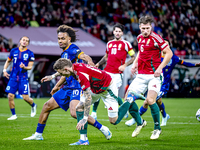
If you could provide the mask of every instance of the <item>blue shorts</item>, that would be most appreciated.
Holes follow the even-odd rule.
[[[61,89],[54,94],[53,97],[57,103],[63,110],[67,111],[69,107],[69,103],[73,100],[80,100],[81,90],[82,89],[71,89],[63,88]]]
[[[19,94],[22,95],[28,95],[29,93],[29,84],[28,80],[18,80],[18,81],[14,79],[11,78],[8,83],[6,88],[5,92],[15,94],[18,89]]]

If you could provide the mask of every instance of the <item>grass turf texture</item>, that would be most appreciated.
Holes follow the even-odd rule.
[[[200,145],[200,122],[197,121],[195,117],[196,112],[200,107],[200,99],[162,99],[171,118],[168,121],[167,126],[162,127],[162,132],[159,139],[154,141],[150,140],[151,132],[153,129],[153,121],[150,113],[150,109],[148,109],[147,113],[142,116],[147,122],[147,126],[141,130],[141,133],[136,138],[132,138],[132,133],[136,126],[127,127],[124,122],[131,118],[129,114],[129,119],[123,119],[122,122],[115,126],[109,123],[106,110],[102,101],[100,103],[97,113],[99,122],[107,126],[111,130],[113,135],[110,140],[106,140],[103,134],[95,128],[90,125],[88,129],[88,137],[90,144],[89,146],[69,146],[69,144],[78,141],[79,137],[79,133],[76,129],[76,120],[71,117],[69,113],[61,109],[58,109],[51,112],[47,122],[47,124],[43,134],[44,140],[42,141],[23,141],[22,139],[30,136],[35,133],[38,120],[43,104],[49,99],[36,99],[34,100],[37,105],[37,115],[33,118],[30,117],[31,108],[24,100],[15,99],[16,113],[18,117],[17,120],[11,121],[7,121],[7,118],[11,116],[11,113],[8,104],[8,100],[5,98],[0,98],[0,150],[32,150],[39,149],[37,150],[72,149],[82,149],[80,150],[89,149],[97,150],[100,149],[106,150],[117,149],[127,149],[143,150],[141,149],[149,150],[160,149],[164,150],[166,149],[173,150],[182,149],[180,150],[189,149],[199,149]],[[142,105],[143,101],[136,101],[139,107]]]

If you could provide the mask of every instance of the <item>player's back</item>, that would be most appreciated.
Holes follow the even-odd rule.
[[[93,93],[100,93],[106,90],[110,83],[112,79],[111,80],[111,76],[104,71],[86,64],[80,63],[75,63],[77,64],[73,64],[73,69],[75,70],[75,74],[76,74],[82,87],[83,85],[85,86],[81,88],[84,90],[86,88],[88,88],[90,86]]]

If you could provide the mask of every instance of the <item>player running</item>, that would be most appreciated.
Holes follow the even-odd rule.
[[[66,111],[70,108],[70,113],[72,117],[76,118],[76,107],[80,100],[81,91],[81,87],[78,81],[72,76],[67,77],[63,76],[61,78],[54,87],[51,92],[52,97],[45,103],[42,109],[35,134],[27,138],[22,139],[25,140],[43,140],[43,139],[42,135],[49,115],[51,111],[57,109],[57,108],[61,108]],[[60,47],[63,51],[61,55],[61,58],[66,58],[70,59],[73,63],[78,62],[82,62],[82,60],[86,61],[89,64],[94,66],[94,65],[91,58],[79,49],[76,45],[71,43],[76,41],[76,33],[74,29],[66,25],[62,25],[58,27],[57,31],[58,39],[58,43]],[[88,122],[102,132],[108,140],[110,139],[112,135],[109,129],[101,124],[96,120],[90,116],[88,118]],[[49,81],[56,77],[57,76],[61,74],[57,72],[56,73],[50,76],[46,76],[40,80],[43,82]],[[63,88],[59,87],[64,83],[65,83]],[[80,146],[84,143],[79,143]]]
[[[16,91],[18,91],[19,94],[22,95],[23,99],[32,107],[31,110],[31,117],[34,117],[36,114],[36,110],[37,106],[33,101],[33,99],[29,97],[29,87],[27,70],[31,70],[35,60],[33,52],[26,47],[30,44],[30,40],[28,37],[24,36],[20,39],[20,46],[12,49],[9,56],[4,65],[3,73],[3,77],[4,76],[9,79],[9,81],[5,90],[8,94],[9,106],[12,113],[12,116],[6,119],[9,120],[16,120],[17,118],[17,116],[15,112],[15,106],[14,99]],[[11,74],[9,75],[6,70],[10,64],[11,61],[13,61],[13,65]]]
[[[166,126],[167,122],[167,120],[171,117],[166,113],[165,109],[165,106],[163,102],[162,101],[162,97],[167,94],[168,90],[169,92],[170,80],[171,74],[176,64],[182,65],[188,67],[199,67],[200,65],[200,63],[193,64],[193,63],[182,61],[178,56],[174,55],[173,55],[169,63],[163,68],[163,72],[164,80],[161,87],[161,90],[158,95],[156,99],[156,103],[158,104],[160,111],[162,115],[162,119],[161,126]],[[148,104],[146,100],[145,100],[139,111],[140,115],[142,115],[146,112],[148,108]],[[129,126],[135,124],[135,121],[133,117],[132,119],[128,120],[125,124]],[[162,62],[164,58],[164,54],[161,58],[161,60]],[[169,41],[165,40],[165,41],[169,46]]]

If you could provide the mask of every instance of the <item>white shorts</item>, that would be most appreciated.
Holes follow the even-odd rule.
[[[115,83],[114,85],[112,80],[110,87],[109,85],[108,89],[109,90],[107,90],[102,93],[98,94],[92,93],[92,92],[91,90],[92,100],[92,104],[97,101],[99,100],[97,99],[101,98],[103,101],[106,107],[108,112],[108,116],[111,118],[117,117],[118,115],[118,101],[116,99],[117,96],[116,95],[118,91],[119,90],[115,87]],[[84,96],[81,96],[81,100],[79,101],[85,102],[85,100]],[[115,96],[110,96],[112,95],[111,93],[115,94],[113,95]]]
[[[128,89],[128,90],[133,91],[140,94],[144,94],[147,90],[147,89],[149,90],[153,90],[153,91],[157,92],[157,95],[160,91],[163,79],[163,75],[162,73],[160,77],[154,77],[154,74],[138,74],[134,80],[133,80]]]
[[[120,73],[117,74],[106,72],[107,73],[111,76],[114,86],[115,84],[115,89],[111,89],[114,90],[118,90],[116,91],[115,92],[116,96],[118,96],[119,90],[122,85],[123,75],[124,74],[118,74]]]

